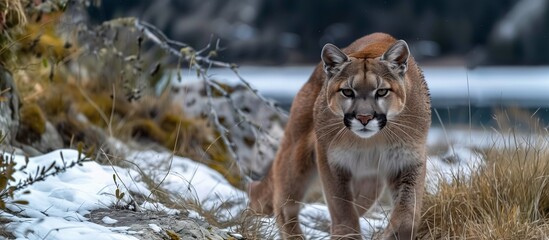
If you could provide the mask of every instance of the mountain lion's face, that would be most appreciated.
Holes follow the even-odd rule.
[[[340,117],[346,127],[361,138],[369,138],[377,133],[386,126],[387,122],[396,118],[404,108],[406,100],[405,87],[403,78],[407,69],[407,61],[409,53],[408,47],[404,41],[396,41],[381,57],[373,58],[358,58],[346,55],[333,45],[327,44],[321,52],[328,83],[326,90],[328,107],[334,114]]]

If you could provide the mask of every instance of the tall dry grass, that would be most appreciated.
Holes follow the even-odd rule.
[[[23,5],[28,3],[18,0],[0,0],[0,12],[2,15],[2,25],[6,25],[8,27],[13,27],[17,25],[25,25],[27,22],[27,17]]]
[[[510,138],[514,143],[482,151],[487,164],[473,172],[470,178],[456,177],[452,183],[441,183],[437,194],[425,194],[422,222],[418,234],[418,239],[547,239],[549,235],[549,151],[545,134],[531,135],[526,139],[512,134]]]

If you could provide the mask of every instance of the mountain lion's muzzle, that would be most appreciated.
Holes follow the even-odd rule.
[[[345,126],[359,136],[365,138],[373,136],[374,134],[378,132],[386,126],[387,121],[386,114],[378,113],[374,112],[373,114],[356,114],[356,111],[351,113],[345,113],[343,121]]]

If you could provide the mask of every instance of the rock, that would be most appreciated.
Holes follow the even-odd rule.
[[[46,119],[45,115],[41,109],[37,104],[29,103],[31,104],[24,104],[20,110],[20,122],[17,134],[16,139],[21,145],[26,145],[36,150],[38,154],[52,151],[63,147],[63,142],[60,135],[54,126]],[[29,153],[30,156],[34,156],[37,153]]]
[[[89,214],[90,221],[108,227],[129,227],[125,233],[133,235],[141,239],[159,240],[168,239],[210,239],[214,240],[233,239],[237,239],[238,234],[234,234],[234,236],[229,233],[211,225],[201,220],[191,218],[181,215],[172,215],[159,212],[150,212],[152,211],[140,212],[125,210],[99,209]],[[112,224],[105,224],[103,220],[106,217],[115,220],[110,222]]]
[[[233,87],[229,86],[223,86],[228,88],[230,92],[230,97],[236,108],[240,109],[253,124],[261,127],[263,132],[255,130],[251,125],[244,121],[236,115],[228,100],[222,96],[214,96],[212,99],[212,104],[218,116],[219,120],[229,131],[229,138],[236,146],[236,153],[239,159],[237,163],[243,172],[253,179],[257,179],[263,176],[274,159],[283,131],[285,120],[274,110],[264,103],[252,93],[242,86]],[[184,113],[192,117],[205,116],[210,116],[210,109],[203,82],[197,82],[174,83],[171,87],[170,97],[172,102],[180,106]]]
[[[19,106],[20,102],[18,94],[12,76],[10,72],[4,68],[0,66],[0,132],[4,140],[1,144],[5,145],[9,145],[15,138],[19,124]]]
[[[41,152],[45,153],[58,149],[63,148],[63,142],[61,137],[54,126],[49,122],[49,121],[45,123],[45,131],[41,136],[41,137],[38,141],[33,143],[32,146],[34,147]]]

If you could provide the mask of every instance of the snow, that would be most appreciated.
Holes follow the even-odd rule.
[[[151,169],[150,176],[156,182],[162,182],[162,187],[172,193],[176,194],[185,199],[191,199],[201,203],[203,207],[211,209],[224,202],[231,201],[244,202],[247,197],[245,192],[235,188],[219,173],[205,165],[189,159],[173,155],[169,153],[162,153],[151,151],[144,151],[140,152],[135,152],[129,155],[128,159],[130,159],[136,164],[145,169]],[[228,218],[239,214],[245,207],[245,205],[236,205],[232,208],[227,210],[227,212],[219,212],[220,217]],[[156,164],[170,162],[171,164],[158,167]]]
[[[49,177],[44,181],[35,183],[16,193],[13,199],[29,201],[29,205],[8,204],[8,210],[19,213],[17,217],[6,213],[1,214],[12,221],[7,228],[19,239],[98,239],[96,234],[100,234],[101,239],[137,239],[129,234],[128,227],[105,227],[88,221],[87,214],[96,209],[112,207],[117,204],[130,202],[130,192],[139,194],[143,196],[150,196],[151,192],[140,180],[139,174],[134,170],[111,166],[102,166],[95,162],[90,161],[66,170],[65,172]],[[245,193],[231,186],[220,174],[206,166],[186,158],[174,156],[168,153],[159,153],[150,151],[132,153],[129,158],[144,169],[148,167],[153,170],[150,175],[159,181],[163,179],[162,187],[169,191],[200,202],[207,208],[212,208],[221,203],[230,200],[238,200],[243,203],[225,213],[220,215],[226,217],[235,216],[245,208]],[[56,166],[69,165],[78,160],[78,151],[66,149],[52,152],[38,157],[30,158],[27,167],[27,174],[19,172],[14,176],[17,182],[35,174],[38,167],[47,167],[54,162]],[[141,211],[160,211],[169,214],[179,214],[178,210],[170,209],[159,203],[146,201],[139,206]],[[118,201],[115,196],[116,184],[113,179],[113,174],[116,174],[120,191],[126,193],[123,200]],[[172,159],[171,168],[162,169],[154,166],[159,162],[167,159]],[[15,155],[16,166],[19,167],[25,164],[25,156]],[[106,216],[102,221],[107,224],[113,224],[117,221]],[[31,192],[27,194],[22,194],[27,190]]]
[[[113,179],[113,174],[117,174],[120,182],[124,182],[126,189],[121,191],[130,191],[146,195],[151,193],[144,184],[132,180],[139,175],[134,170],[110,166],[102,166],[95,162],[90,161],[69,169],[65,172],[54,176],[48,177],[45,181],[37,182],[14,194],[14,199],[29,201],[28,205],[10,204],[6,207],[24,218],[3,213],[4,216],[12,220],[6,227],[19,239],[97,239],[98,234],[104,239],[136,239],[131,236],[114,232],[108,228],[88,221],[85,215],[96,209],[111,207],[116,201],[114,195],[116,188]],[[38,167],[47,167],[54,162],[58,166],[68,165],[78,160],[78,152],[74,150],[58,150],[38,157],[30,158],[26,170],[27,174],[18,171],[14,176],[17,182],[35,174]],[[17,163],[16,167],[24,166],[25,156],[15,155],[13,160]],[[129,194],[126,194],[125,201],[129,200]],[[27,190],[31,192],[27,194],[23,194]]]
[[[118,222],[118,220],[110,218],[111,217],[105,216],[102,220],[103,223],[111,225],[112,224],[114,224]]]
[[[471,173],[483,165],[483,159],[481,155],[471,150],[470,148],[462,146],[455,145],[449,149],[447,153],[441,157],[433,156],[429,157],[427,163],[427,172],[429,173],[426,177],[426,189],[429,193],[434,194],[437,192],[439,183],[442,181],[450,183],[455,179],[461,177],[466,177],[471,175]],[[447,159],[452,158],[454,162],[451,163],[443,158]]]
[[[172,215],[179,214],[180,212],[179,210],[171,209],[167,207],[160,203],[156,202],[151,202],[145,201],[140,205],[141,209],[146,210],[160,212],[167,213],[165,214]]]
[[[153,231],[158,233],[161,232],[162,228],[161,229],[158,225],[154,224],[149,224],[149,226]]]

